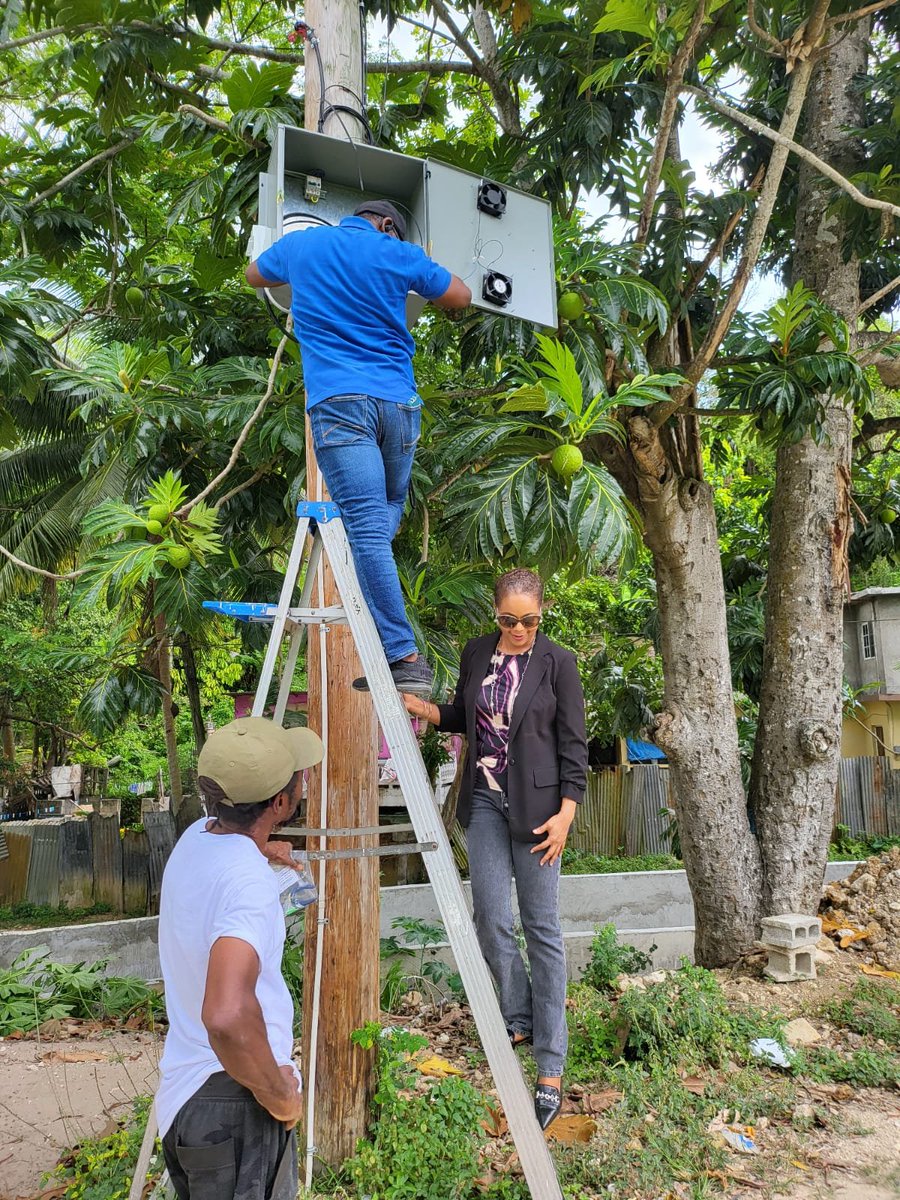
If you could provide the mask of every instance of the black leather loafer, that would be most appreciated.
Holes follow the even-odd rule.
[[[559,1114],[561,1107],[561,1094],[559,1089],[547,1084],[538,1084],[535,1089],[534,1098],[535,1111],[538,1122],[542,1130],[546,1130]]]

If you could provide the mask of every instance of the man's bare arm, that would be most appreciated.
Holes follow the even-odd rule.
[[[267,279],[261,273],[255,260],[245,269],[245,277],[248,284],[255,288],[263,288],[280,286],[287,281]]]
[[[296,1077],[290,1067],[276,1062],[269,1044],[265,1022],[255,991],[259,970],[259,959],[253,947],[247,942],[235,937],[220,937],[210,951],[205,992],[201,1016],[211,1047],[223,1068],[230,1076],[250,1090],[261,1105],[277,1120],[293,1125],[301,1115],[301,1100]]]
[[[471,290],[465,282],[456,275],[452,275],[450,284],[446,291],[439,297],[431,301],[437,307],[447,310],[465,309],[470,303],[472,298]]]

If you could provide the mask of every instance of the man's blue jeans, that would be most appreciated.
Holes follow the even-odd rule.
[[[407,617],[391,544],[401,522],[409,486],[415,449],[419,436],[422,404],[418,396],[408,403],[395,403],[362,394],[333,396],[312,406],[309,416],[316,458],[332,500],[339,505],[361,585],[390,664],[416,651],[415,637]]]

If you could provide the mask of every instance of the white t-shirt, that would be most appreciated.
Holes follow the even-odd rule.
[[[241,939],[253,947],[261,965],[256,990],[274,1057],[279,1066],[291,1064],[293,1005],[280,970],[286,925],[274,874],[252,839],[242,834],[217,834],[206,831],[207,817],[192,824],[178,840],[164,870],[159,923],[159,950],[165,989],[169,1029],[160,1066],[161,1075],[156,1101],[160,1137],[165,1135],[181,1107],[211,1075],[224,1069],[212,1050],[201,1018],[210,949],[221,936]]]

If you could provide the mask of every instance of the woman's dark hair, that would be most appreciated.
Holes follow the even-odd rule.
[[[225,792],[215,781],[208,777],[199,777],[198,782],[199,789],[206,803],[208,815],[231,827],[242,830],[247,830],[253,827],[266,810],[274,801],[275,797],[253,804],[231,804]],[[290,790],[294,780],[294,776],[277,794]]]
[[[505,573],[496,579],[494,586],[494,600],[495,606],[499,606],[504,597],[512,593],[526,594],[535,598],[538,608],[542,607],[544,587],[542,580],[538,574],[528,569],[517,569]]]

